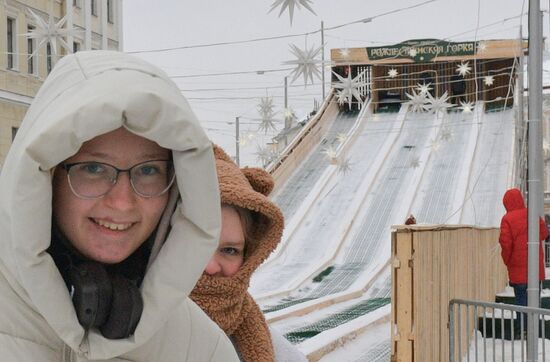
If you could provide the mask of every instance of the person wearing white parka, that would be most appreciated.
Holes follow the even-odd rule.
[[[30,106],[3,166],[0,178],[0,355],[0,361],[238,361],[237,354],[225,334],[188,297],[217,245],[220,229],[220,202],[211,143],[178,88],[162,71],[140,59],[122,53],[107,51],[88,51],[66,56],[59,61]]]

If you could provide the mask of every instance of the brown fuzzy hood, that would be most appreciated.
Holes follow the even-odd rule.
[[[258,267],[273,251],[281,240],[284,226],[284,219],[281,211],[268,197],[273,188],[274,184],[271,174],[260,168],[239,168],[225,152],[219,147],[214,144],[214,152],[220,192],[220,196],[222,204],[234,205],[252,211],[254,221],[253,242],[247,243],[245,259],[243,265],[235,277],[249,281],[251,275]]]

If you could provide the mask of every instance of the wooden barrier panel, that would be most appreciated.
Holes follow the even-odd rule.
[[[395,226],[392,235],[392,337],[392,362],[441,362],[449,360],[449,350],[448,309],[449,301],[454,298],[471,299],[483,301],[494,301],[495,294],[503,290],[507,282],[507,272],[500,255],[500,247],[498,243],[499,232],[498,228],[480,228],[469,226],[452,225],[416,226]],[[467,317],[472,329],[474,318],[473,312],[468,316],[463,312],[461,325],[466,326]],[[463,350],[467,347],[466,328],[463,328],[462,345]]]

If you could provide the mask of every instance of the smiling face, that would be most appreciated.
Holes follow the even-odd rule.
[[[67,173],[62,167],[56,167],[52,186],[53,194],[53,211],[54,219],[60,229],[76,249],[89,258],[104,263],[119,263],[130,255],[153,233],[167,204],[168,192],[158,197],[145,198],[136,194],[132,189],[128,173],[120,173],[116,183],[104,197],[93,199],[81,199],[72,192],[68,182]],[[127,169],[135,165],[149,160],[170,159],[170,151],[161,147],[156,143],[134,134],[123,128],[104,134],[84,143],[75,155],[64,161],[66,163],[87,162],[92,161],[110,164],[121,169]]]
[[[242,222],[239,214],[236,209],[230,206],[222,205],[221,211],[222,219],[222,224],[219,244],[217,250],[210,260],[205,269],[205,273],[212,276],[220,276],[229,277],[234,275],[239,269],[243,263],[244,259],[245,243],[245,239]]]

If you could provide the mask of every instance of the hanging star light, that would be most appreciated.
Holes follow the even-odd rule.
[[[462,105],[458,108],[462,110],[462,112],[467,114],[472,112],[474,108],[474,103],[472,102],[462,102],[461,100],[460,105]]]
[[[63,28],[68,14],[61,18],[58,22],[54,22],[54,17],[50,14],[47,23],[45,20],[30,9],[27,10],[35,20],[37,26],[29,32],[21,34],[29,39],[36,39],[38,43],[37,47],[29,57],[33,57],[45,44],[50,43],[53,55],[57,55],[57,42],[70,53],[72,53],[72,48],[64,39],[64,37],[71,36],[75,36],[80,32],[74,28],[68,29]]]
[[[417,83],[416,88],[416,89],[420,94],[424,94],[425,95],[432,89],[431,84],[432,83],[425,84],[427,83],[421,83],[423,84]]]
[[[329,147],[324,149],[322,152],[323,153],[327,156],[328,159],[331,164],[336,164],[337,162],[337,153],[333,146],[329,146]]]
[[[345,175],[351,171],[351,167],[352,163],[351,163],[349,158],[345,158],[341,157],[337,162],[338,167],[337,169],[338,173]]]
[[[425,109],[430,112],[436,114],[440,112],[441,111],[445,111],[449,108],[453,107],[453,104],[452,104],[448,102],[449,98],[447,92],[443,92],[445,93],[439,97],[433,97],[430,93],[426,94],[428,95],[428,100]]]
[[[347,139],[347,135],[344,133],[338,133],[336,137],[337,141],[341,144],[345,142]]]
[[[387,73],[390,78],[394,78],[398,76],[399,73],[398,73],[397,69],[393,68],[392,68],[390,69],[389,69],[388,73]]]
[[[258,106],[258,111],[261,117],[259,126],[257,131],[264,131],[265,135],[270,130],[276,130],[274,115],[273,108],[274,108],[273,99],[272,97],[262,97]]]
[[[287,7],[288,8],[290,17],[290,24],[292,25],[294,10],[295,7],[299,9],[302,6],[311,12],[316,15],[315,11],[310,7],[311,0],[276,0],[271,6],[271,8],[268,13],[272,11],[280,5],[281,5],[281,9],[279,14],[279,18]]]
[[[428,93],[416,93],[414,89],[413,88],[412,93],[413,94],[405,93],[405,94],[410,100],[406,102],[404,102],[404,104],[409,106],[410,111],[415,112],[422,112],[426,110],[427,94],[430,94]]]
[[[257,146],[257,149],[255,153],[257,159],[263,166],[264,167],[270,162],[271,158],[271,154],[270,150],[266,147]]]
[[[441,145],[441,143],[440,142],[436,140],[432,140],[430,146],[432,150],[436,152],[440,149]]]
[[[416,57],[417,53],[418,53],[416,49],[417,48],[410,48],[409,51],[409,56],[413,58]]]
[[[485,76],[483,81],[486,86],[492,86],[494,82],[494,76],[490,75],[486,76]]]
[[[414,168],[418,168],[420,165],[420,160],[418,156],[413,156],[410,161],[409,166],[409,167]]]
[[[341,48],[343,49],[339,49],[339,53],[342,58],[345,59],[349,59],[350,55],[350,49],[348,48]]]
[[[457,66],[456,72],[460,74],[463,77],[471,73],[471,68],[469,64],[469,62],[463,63],[465,62],[461,62],[461,64]]]
[[[341,90],[341,94],[339,96],[339,100],[345,98],[347,99],[349,109],[351,109],[353,98],[355,98],[360,104],[362,101],[361,94],[359,88],[364,86],[367,84],[360,79],[364,76],[364,72],[358,74],[355,78],[351,79],[351,72],[348,73],[347,78],[343,77],[337,73],[333,72],[334,75],[338,78],[338,82],[333,82],[333,87]]]
[[[291,107],[288,107],[284,109],[284,116],[285,122],[287,122],[291,123],[297,119],[297,117],[294,111]]]
[[[321,73],[319,70],[317,65],[321,63],[321,60],[315,58],[320,54],[322,47],[315,48],[313,47],[309,49],[302,50],[292,43],[290,46],[292,53],[296,56],[296,60],[286,61],[282,64],[293,65],[295,66],[291,73],[293,77],[291,82],[293,82],[302,75],[304,79],[304,85],[307,85],[308,79],[310,79],[313,85],[313,78],[314,74],[319,80],[321,77]]]
[[[483,53],[481,52],[485,52],[487,48],[487,44],[484,42],[479,42],[478,45],[478,52]]]
[[[337,102],[340,105],[342,105],[347,102],[347,97],[344,93],[343,90],[337,90],[336,94]]]

